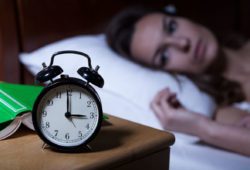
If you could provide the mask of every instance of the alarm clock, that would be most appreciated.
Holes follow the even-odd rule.
[[[47,144],[53,148],[61,151],[70,152],[74,152],[84,150],[89,142],[94,139],[100,129],[103,116],[102,107],[100,98],[98,94],[90,84],[103,88],[104,82],[102,76],[98,73],[99,65],[94,70],[91,64],[91,60],[89,56],[83,52],[67,50],[68,51],[60,51],[52,55],[49,67],[43,62],[43,68],[36,76],[36,81],[42,83],[50,81],[44,88],[38,96],[34,104],[32,112],[32,119],[35,130],[41,139]],[[63,69],[57,65],[53,65],[55,57],[62,54],[73,54],[80,55],[86,58],[88,63],[88,67],[82,67],[77,70],[78,74],[84,79],[80,79],[63,74]]]

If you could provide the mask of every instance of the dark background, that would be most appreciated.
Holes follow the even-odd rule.
[[[168,4],[176,4],[178,15],[184,16],[192,19],[207,26],[220,35],[230,32],[238,33],[246,37],[250,37],[250,14],[249,9],[250,5],[250,1],[246,0],[170,0],[0,0],[0,80],[12,82],[25,82],[25,78],[22,66],[19,62],[17,57],[20,52],[30,52],[48,43],[68,37],[80,34],[93,34],[103,32],[106,25],[113,16],[122,9],[134,5],[142,5],[161,8]]]

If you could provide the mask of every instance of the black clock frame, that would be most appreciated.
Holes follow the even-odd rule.
[[[80,79],[71,77],[64,77],[56,80],[52,82],[42,90],[42,91],[37,98],[34,104],[32,112],[32,119],[34,127],[37,133],[42,140],[54,149],[65,152],[79,152],[85,150],[86,150],[87,144],[93,140],[96,136],[100,130],[102,122],[103,117],[103,113],[102,109],[101,100],[98,94],[93,87],[89,85],[90,84]],[[51,90],[62,85],[67,85],[67,84],[71,85],[75,85],[85,89],[86,90],[91,94],[95,101],[96,102],[99,113],[99,117],[98,122],[96,128],[90,137],[82,143],[76,146],[61,146],[54,143],[47,139],[41,131],[38,121],[39,112],[37,114],[37,110],[40,103],[45,94]]]

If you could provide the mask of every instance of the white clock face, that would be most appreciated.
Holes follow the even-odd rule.
[[[37,110],[37,122],[41,132],[49,141],[60,146],[70,147],[73,146],[77,146],[83,143],[91,137],[95,131],[98,125],[99,117],[100,116],[97,104],[91,94],[86,90],[78,86],[74,85],[61,85],[52,89],[45,94],[41,100]]]

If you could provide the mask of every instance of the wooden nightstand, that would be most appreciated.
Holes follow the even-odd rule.
[[[92,169],[105,170],[103,169],[112,170],[112,169],[119,170],[129,170],[148,169],[167,170],[169,166],[169,161],[170,147],[174,142],[174,137],[172,134],[144,126],[125,120],[110,116],[108,122],[104,123],[100,132],[97,137],[90,144],[93,150],[92,152],[68,154],[56,152],[49,149],[42,149],[43,142],[40,139],[35,133],[23,127],[11,138],[1,141],[0,142],[0,165],[1,169],[11,169],[40,170],[38,169],[53,170],[84,169],[88,170]]]

